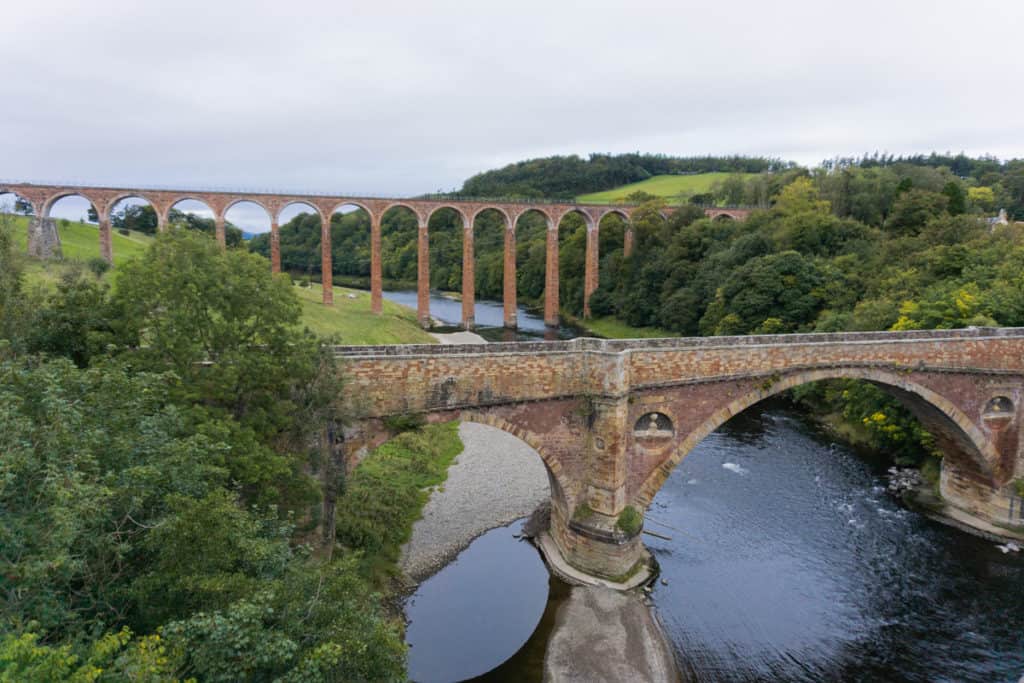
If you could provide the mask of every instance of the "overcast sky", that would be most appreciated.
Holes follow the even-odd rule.
[[[270,188],[375,195],[407,195],[458,188],[467,176],[517,160],[553,154],[638,151],[676,155],[735,154],[775,156],[813,165],[828,157],[878,150],[896,153],[947,151],[1024,157],[1024,3],[1019,0],[861,0],[841,3],[826,0],[627,2],[368,2],[66,1],[6,2],[0,13],[0,61],[4,90],[0,130],[0,178],[193,187]]]

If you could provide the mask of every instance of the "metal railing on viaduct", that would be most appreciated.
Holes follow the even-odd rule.
[[[317,194],[70,185],[0,181],[0,194],[12,193],[29,203],[36,217],[47,219],[55,203],[68,196],[79,196],[90,202],[98,217],[101,255],[112,264],[111,216],[117,204],[128,198],[145,200],[155,209],[160,231],[167,229],[171,209],[180,202],[192,199],[206,204],[214,214],[217,240],[224,246],[226,215],[231,206],[245,202],[262,207],[270,218],[271,269],[276,273],[281,269],[279,221],[286,207],[304,204],[321,218],[321,263],[324,305],[333,304],[330,216],[347,206],[365,210],[370,219],[371,271],[371,307],[376,314],[382,311],[381,220],[389,210],[409,211],[418,221],[418,317],[422,325],[429,325],[429,220],[438,210],[451,209],[459,215],[463,228],[462,299],[462,323],[467,329],[474,325],[474,222],[484,211],[494,211],[505,222],[503,294],[504,322],[507,327],[516,327],[516,227],[520,218],[531,213],[541,216],[547,224],[545,284],[545,322],[550,326],[558,325],[559,289],[558,226],[570,213],[580,215],[587,227],[584,285],[584,316],[589,316],[589,298],[598,286],[598,235],[602,219],[614,213],[627,221],[623,250],[628,255],[632,249],[633,234],[628,222],[637,206],[626,204],[584,204],[565,201],[454,199],[434,196],[413,199]],[[705,208],[706,216],[743,220],[750,214],[749,208]]]

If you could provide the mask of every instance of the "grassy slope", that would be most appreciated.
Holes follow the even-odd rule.
[[[63,221],[57,220],[64,259],[84,261],[99,256],[99,233],[96,225],[71,222],[64,225]],[[112,245],[115,262],[140,255],[153,240],[152,237],[134,231],[126,236],[113,229],[112,234]],[[15,240],[21,249],[27,248],[27,229],[28,219],[24,217],[15,217]]]
[[[682,203],[681,195],[688,197],[694,194],[708,192],[714,182],[723,180],[731,174],[724,172],[707,173],[688,175],[664,175],[654,176],[643,181],[626,185],[606,191],[593,193],[577,197],[578,201],[585,203],[614,203],[625,199],[627,195],[637,191],[642,191],[668,199],[668,204],[677,204]]]
[[[370,311],[370,293],[364,290],[356,290],[334,287],[334,307],[322,306],[322,290],[319,284],[313,283],[310,288],[294,287],[303,305],[303,323],[316,333],[323,336],[335,336],[342,344],[379,344],[436,343],[435,339],[419,327],[413,310],[386,300],[383,301],[383,313],[379,317]],[[355,295],[353,300],[348,295]]]
[[[375,316],[370,311],[369,294],[364,291],[335,288],[335,307],[325,307],[320,304],[322,294],[319,284],[309,289],[294,288],[303,305],[303,323],[317,334],[336,337],[344,344],[436,343],[435,339],[420,328],[413,310],[384,300],[383,316]],[[58,220],[58,229],[66,262],[27,260],[25,270],[27,286],[52,290],[71,263],[82,263],[99,255],[98,231],[95,225],[72,223],[63,228]],[[111,282],[118,263],[142,254],[153,238],[139,233],[132,233],[127,237],[115,231],[112,236],[115,268],[103,277]],[[27,219],[22,216],[15,219],[15,233],[17,246],[23,250],[27,247]],[[353,300],[346,296],[353,292],[357,298]]]

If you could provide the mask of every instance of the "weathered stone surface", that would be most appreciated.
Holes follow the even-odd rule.
[[[942,491],[950,504],[992,523],[1024,529],[1024,502],[1016,495],[1012,481],[1023,476],[1020,407],[1024,397],[1024,328],[913,332],[786,335],[685,339],[508,343],[451,347],[431,346],[346,347],[337,349],[346,364],[352,413],[359,418],[349,441],[355,449],[384,440],[383,417],[404,413],[421,413],[431,420],[460,419],[487,423],[516,435],[540,453],[552,479],[552,536],[570,564],[596,574],[613,577],[629,570],[643,548],[638,539],[610,539],[606,534],[626,505],[644,511],[675,466],[705,437],[734,415],[768,397],[804,383],[833,378],[854,378],[872,382],[908,406],[935,436],[944,453]],[[594,516],[576,515],[588,507]]]
[[[62,259],[62,247],[55,219],[34,217],[29,221],[28,236],[28,254],[33,257],[41,259]]]
[[[668,683],[681,680],[674,658],[662,630],[647,607],[637,596],[599,587],[572,587],[569,597],[557,613],[554,630],[549,640],[544,661],[544,682],[551,683],[619,683],[625,682]]]

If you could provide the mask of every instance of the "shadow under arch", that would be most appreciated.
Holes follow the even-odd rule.
[[[870,382],[898,400],[929,430],[935,432],[946,455],[962,454],[986,477],[992,478],[999,456],[993,445],[963,411],[947,399],[934,391],[893,372],[869,368],[852,367],[800,370],[785,374],[768,386],[757,387],[738,397],[719,409],[686,435],[666,461],[654,469],[641,485],[633,498],[642,509],[647,508],[677,465],[705,438],[734,416],[762,401],[789,389],[812,382],[833,379],[856,379]]]

